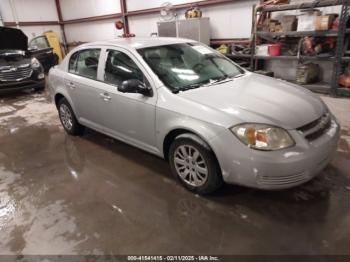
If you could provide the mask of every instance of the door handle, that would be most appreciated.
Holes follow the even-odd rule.
[[[106,93],[102,93],[100,94],[100,98],[101,98],[105,101],[107,102],[111,100],[111,95],[110,97],[109,93],[108,93],[104,92]]]
[[[66,84],[72,89],[76,88],[75,87],[75,84],[72,82],[70,81]]]

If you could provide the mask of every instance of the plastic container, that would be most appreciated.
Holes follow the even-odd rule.
[[[270,44],[268,48],[268,52],[269,56],[280,56],[281,50],[281,44],[277,43],[279,44]]]
[[[259,45],[255,47],[257,48],[256,49],[255,54],[259,56],[268,56],[269,45]]]
[[[350,77],[344,74],[340,75],[340,76],[338,80],[338,83],[342,86],[346,88],[350,88]]]

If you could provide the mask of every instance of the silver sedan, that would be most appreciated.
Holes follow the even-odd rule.
[[[49,77],[49,86],[52,97],[58,109],[60,120],[65,130],[72,135],[80,135],[86,126],[168,160],[173,173],[185,187],[195,192],[203,194],[212,192],[220,187],[223,182],[264,189],[278,189],[287,188],[301,184],[313,178],[330,162],[335,151],[339,137],[339,123],[318,96],[296,85],[246,71],[214,50],[202,44],[188,39],[170,38],[129,38],[85,44],[71,51],[60,65],[50,70]]]

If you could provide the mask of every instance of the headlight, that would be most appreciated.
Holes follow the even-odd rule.
[[[37,68],[41,66],[40,62],[35,58],[32,58],[31,61],[31,65],[33,68]]]
[[[264,124],[246,123],[248,124],[242,124],[231,128],[231,131],[238,137],[240,141],[252,148],[259,150],[276,150],[286,148],[294,145],[295,143],[287,131],[281,128]]]

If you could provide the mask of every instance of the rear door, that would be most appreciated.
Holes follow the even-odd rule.
[[[100,48],[89,48],[78,51],[71,56],[69,61],[68,72],[66,75],[65,83],[68,91],[73,102],[79,122],[92,128],[99,130],[103,130],[103,120],[99,103],[100,101],[100,93],[104,91],[99,88],[100,81],[99,83],[97,79],[101,50]]]

